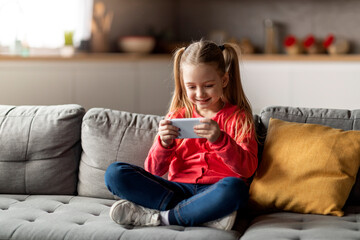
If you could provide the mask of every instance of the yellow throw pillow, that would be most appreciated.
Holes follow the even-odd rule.
[[[302,213],[327,214],[340,216],[344,214],[342,210],[355,181],[360,162],[360,131],[345,131],[315,124],[306,124],[287,122],[276,119],[270,119],[268,133],[265,142],[262,160],[250,188],[250,205],[258,210],[277,209]]]

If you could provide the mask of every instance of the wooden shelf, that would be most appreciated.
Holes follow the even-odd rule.
[[[250,55],[243,55],[242,59],[246,61],[360,61],[360,54],[356,54],[336,55],[329,55],[325,54],[309,55],[304,54],[298,55],[293,55],[279,54],[275,55],[257,54],[252,54]]]
[[[77,61],[81,61],[79,62],[86,61],[126,61],[149,60],[153,60],[170,59],[172,55],[166,54],[132,54],[110,53],[99,54],[97,53],[80,53],[70,57],[63,57],[55,55],[47,56],[31,56],[27,57],[7,55],[0,55],[0,61],[65,61],[63,62],[70,61],[68,62]]]
[[[172,55],[168,54],[149,54],[145,55],[135,54],[111,53],[101,54],[94,54],[80,53],[69,58],[57,56],[33,56],[27,57],[4,55],[0,55],[0,61],[70,61],[68,62],[77,61],[130,61],[147,60],[151,61],[158,60],[171,60]],[[276,55],[254,54],[249,55],[243,55],[241,58],[242,61],[330,61],[353,62],[360,61],[360,54],[334,55],[318,54],[320,55],[290,55],[280,54]]]

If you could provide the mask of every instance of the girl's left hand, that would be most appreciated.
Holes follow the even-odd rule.
[[[221,131],[217,122],[211,119],[205,118],[199,120],[203,124],[201,124],[194,126],[194,131],[198,136],[206,138],[209,141],[213,143],[214,142],[220,137],[221,133]]]

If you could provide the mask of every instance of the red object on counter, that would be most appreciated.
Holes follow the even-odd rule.
[[[286,37],[284,43],[284,44],[286,47],[290,47],[294,45],[294,43],[295,45],[297,41],[296,38],[292,35],[290,35]]]
[[[303,43],[304,47],[307,48],[308,48],[314,45],[315,43],[315,37],[312,35],[310,35],[306,37]]]
[[[334,35],[333,34],[329,34],[325,39],[323,43],[324,48],[326,48],[326,49],[331,45],[334,43],[335,39]]]

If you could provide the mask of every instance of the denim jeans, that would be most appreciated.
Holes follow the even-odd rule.
[[[109,166],[105,174],[105,183],[108,189],[115,195],[147,208],[156,209],[162,211],[169,210],[169,221],[171,225],[194,226],[223,217],[246,206],[248,199],[248,187],[242,179],[233,177],[227,177],[214,184],[207,185],[205,184],[193,184],[173,182],[154,175],[146,171],[142,168],[129,164],[120,162],[115,162]]]

